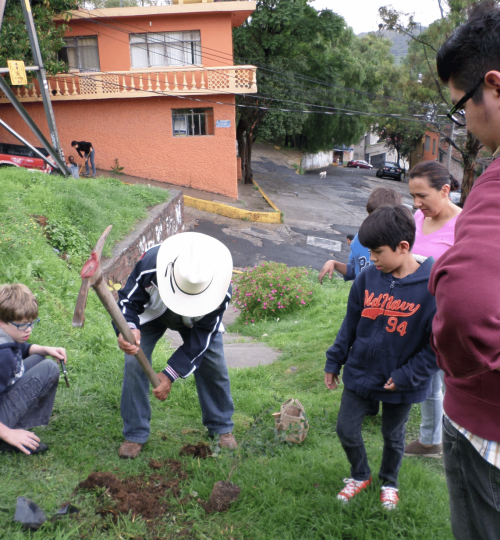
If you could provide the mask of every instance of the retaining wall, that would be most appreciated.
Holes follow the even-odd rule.
[[[333,151],[323,151],[315,154],[304,153],[301,160],[301,167],[306,170],[315,169],[328,166],[333,163]]]
[[[134,267],[146,250],[153,246],[162,242],[167,238],[183,230],[183,214],[184,204],[182,191],[170,190],[170,197],[168,201],[151,209],[147,218],[137,225],[136,230],[115,246],[112,258],[103,260],[102,268],[106,283],[109,279],[114,283],[119,283],[123,286]]]

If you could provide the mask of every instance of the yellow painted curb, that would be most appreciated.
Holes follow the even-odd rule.
[[[264,198],[268,203],[275,211],[280,212],[280,211],[275,205],[263,191],[260,187],[255,180],[253,182],[260,192]]]
[[[281,212],[276,207],[259,188],[259,190],[268,203],[270,204],[275,211],[273,212],[256,212],[233,207],[220,203],[199,199],[184,195],[184,204],[186,206],[213,213],[226,217],[253,222],[268,223],[281,223]]]

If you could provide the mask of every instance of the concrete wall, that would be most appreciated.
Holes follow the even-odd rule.
[[[130,273],[145,251],[151,247],[162,242],[167,238],[183,230],[183,195],[181,191],[170,190],[170,198],[167,202],[157,206],[150,210],[148,218],[138,224],[135,231],[115,246],[112,258],[103,261],[102,268],[105,279],[124,285]]]
[[[324,151],[314,154],[304,153],[301,160],[301,164],[302,168],[306,170],[315,169],[328,166],[333,162],[333,151]]]

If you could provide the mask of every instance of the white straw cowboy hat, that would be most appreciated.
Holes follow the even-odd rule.
[[[196,317],[208,314],[217,308],[224,299],[231,280],[233,267],[232,257],[227,247],[218,240],[204,234],[193,232],[186,232],[177,234],[166,239],[162,244],[157,255],[157,277],[160,296],[167,307],[179,315],[190,317]]]

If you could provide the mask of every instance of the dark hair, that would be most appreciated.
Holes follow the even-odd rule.
[[[407,241],[412,249],[415,239],[415,234],[416,228],[414,219],[410,210],[401,205],[399,206],[381,206],[371,213],[363,222],[358,232],[358,239],[363,246],[371,250],[377,249],[383,246],[389,246],[394,252],[401,241]]]
[[[402,204],[402,199],[401,195],[394,190],[390,188],[384,187],[378,187],[371,192],[366,206],[366,209],[369,214],[379,207],[386,205],[390,205],[394,206]]]
[[[460,189],[461,187],[461,185],[457,179],[451,175],[450,176],[450,191],[456,191]]]
[[[72,141],[71,144],[72,148],[73,147],[78,145],[78,142],[76,141]]]
[[[451,80],[454,87],[466,93],[474,88],[488,71],[495,70],[500,71],[500,10],[493,0],[484,0],[472,8],[467,22],[457,28],[439,49],[437,55],[437,68],[440,79],[447,85]],[[474,103],[479,103],[482,98],[482,86],[473,96]]]
[[[418,177],[424,177],[428,182],[430,186],[438,191],[440,191],[444,185],[451,185],[452,179],[456,181],[444,165],[437,161],[422,161],[412,168],[409,173],[409,180]]]
[[[348,240],[352,241],[354,239],[354,235],[350,234],[348,234],[347,237]]]

